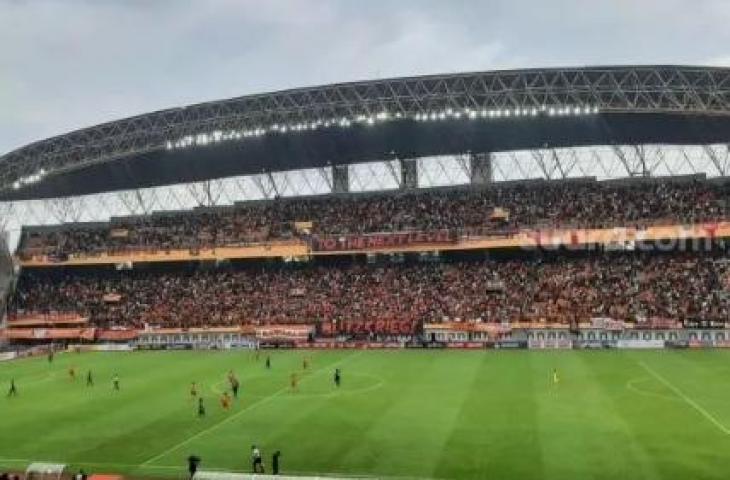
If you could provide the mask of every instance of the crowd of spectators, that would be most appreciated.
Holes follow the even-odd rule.
[[[641,321],[646,318],[693,319],[726,321],[730,313],[726,288],[728,262],[714,254],[682,253],[667,254],[629,253],[604,253],[578,256],[550,256],[538,259],[524,259],[450,262],[422,262],[381,265],[366,264],[252,267],[230,266],[218,269],[117,271],[79,270],[37,273],[27,270],[20,278],[10,312],[78,312],[99,326],[157,326],[174,327],[282,323],[303,323],[387,320],[414,322],[437,322],[451,320],[493,322],[538,321],[571,323],[601,316],[628,321]]]
[[[521,228],[634,226],[643,223],[712,221],[725,218],[725,187],[703,181],[667,182],[654,181],[622,184],[595,182],[514,184],[478,189],[422,190],[411,192],[356,194],[250,202],[230,207],[114,219],[111,223],[91,226],[64,226],[25,234],[21,240],[20,255],[39,253],[54,255],[93,254],[110,251],[134,249],[157,250],[214,247],[289,238],[303,234],[348,234],[419,230],[463,229],[489,231],[509,231]],[[312,223],[303,228],[295,226],[295,222]],[[507,215],[494,215],[496,209]]]

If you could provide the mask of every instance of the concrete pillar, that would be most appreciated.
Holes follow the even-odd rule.
[[[401,175],[400,189],[414,189],[418,188],[418,178],[417,159],[399,159]]]
[[[346,193],[350,191],[349,178],[349,165],[333,165],[332,168],[332,193]]]
[[[482,152],[480,153],[472,153],[469,155],[470,167],[470,183],[474,185],[484,185],[493,182],[492,154],[487,152]]]

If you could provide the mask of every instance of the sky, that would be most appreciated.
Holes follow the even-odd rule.
[[[31,142],[87,126],[165,108],[280,89],[373,78],[466,71],[531,67],[621,64],[681,64],[730,65],[730,0],[319,0],[0,0],[0,155]]]

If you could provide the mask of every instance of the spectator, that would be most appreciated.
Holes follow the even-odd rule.
[[[360,194],[250,202],[235,206],[116,219],[108,224],[80,225],[28,231],[21,237],[20,256],[48,255],[64,259],[69,255],[84,256],[133,250],[158,250],[211,248],[293,238],[305,234],[294,227],[294,221],[312,222],[308,233],[336,235],[393,231],[459,229],[486,233],[508,231],[523,228],[626,226],[658,222],[684,223],[727,219],[723,206],[726,199],[725,187],[701,181],[655,181],[626,183],[589,182],[495,185],[487,189],[457,188],[408,192]],[[496,207],[508,213],[498,223],[490,216]]]
[[[595,252],[588,255],[548,255],[527,259],[389,264],[385,265],[338,264],[290,267],[270,265],[264,268],[235,265],[220,269],[152,268],[120,272],[109,270],[60,270],[22,273],[9,306],[10,317],[25,312],[74,312],[87,317],[98,327],[122,326],[142,328],[146,325],[180,328],[253,324],[318,324],[346,331],[347,322],[371,322],[396,321],[416,326],[424,322],[459,321],[494,322],[535,321],[569,323],[598,316],[631,321],[660,318],[726,321],[730,314],[726,284],[729,268],[721,253],[632,253],[610,254]],[[372,337],[390,332],[371,330],[364,333]]]

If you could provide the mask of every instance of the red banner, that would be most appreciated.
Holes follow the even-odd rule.
[[[378,234],[331,236],[314,236],[310,239],[312,251],[347,251],[381,249],[385,249],[416,245],[431,245],[455,243],[457,239],[455,234],[447,229],[430,232],[384,233]]]
[[[24,328],[10,328],[0,331],[0,337],[10,340],[82,340],[93,341],[95,337],[95,328],[36,328],[32,329]]]
[[[396,342],[386,342],[346,341],[346,342],[318,340],[314,342],[296,342],[295,345],[297,348],[318,349],[398,349],[403,348],[403,344]]]
[[[38,313],[29,312],[9,315],[7,323],[9,327],[35,327],[46,326],[71,325],[88,324],[88,318],[83,317],[75,313]]]
[[[446,331],[447,332],[485,332],[491,335],[497,335],[507,333],[511,331],[511,326],[493,323],[459,322],[442,322],[440,323],[430,323],[424,324],[424,330],[426,333]]]
[[[379,320],[375,321],[347,321],[339,322],[339,324],[323,323],[321,329],[324,336],[333,336],[339,334],[365,334],[394,335],[411,335],[416,333],[418,325],[416,322],[404,321],[394,321]]]
[[[310,333],[314,333],[314,327],[310,325],[271,325],[267,326],[256,327],[255,332],[256,338],[264,340],[289,340],[293,341],[300,340],[305,340],[309,338]]]

